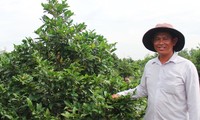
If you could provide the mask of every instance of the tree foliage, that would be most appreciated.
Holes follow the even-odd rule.
[[[59,2],[56,0],[48,0],[48,3],[42,3],[45,13],[42,17],[43,25],[34,32],[39,36],[36,39],[28,38],[23,39],[21,45],[15,45],[13,51],[9,53],[4,53],[0,55],[0,118],[5,120],[9,119],[22,120],[28,119],[29,120],[58,120],[62,119],[79,120],[91,120],[96,119],[102,120],[133,119],[138,120],[142,118],[145,109],[146,103],[145,99],[133,101],[127,96],[114,100],[111,98],[111,94],[137,85],[137,81],[134,81],[132,85],[127,85],[121,78],[117,70],[116,65],[118,63],[116,55],[114,54],[115,48],[115,44],[108,44],[106,39],[102,35],[98,35],[94,30],[88,31],[85,23],[75,24],[71,18],[74,13],[68,9],[69,7],[66,0]]]
[[[120,76],[126,81],[125,79],[128,78],[134,78],[134,80],[138,80],[136,79],[140,78],[141,74],[141,71],[139,63],[140,62],[134,61],[130,58],[126,59],[128,58],[122,58],[124,59],[119,59],[117,64],[116,67],[118,71]]]

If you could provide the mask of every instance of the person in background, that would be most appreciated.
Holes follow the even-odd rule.
[[[172,25],[167,23],[157,24],[156,27],[149,30],[145,33],[142,40],[145,47],[150,51],[157,52],[158,56],[148,61],[145,66],[143,75],[142,76],[140,84],[135,88],[116,93],[112,95],[113,100],[118,98],[118,97],[126,95],[130,95],[132,99],[136,99],[142,97],[147,97],[148,100],[146,112],[143,120],[200,120],[200,97],[199,78],[197,70],[194,64],[190,61],[180,56],[179,56],[177,52],[182,50],[185,44],[185,38],[183,34],[178,30],[174,29]]]

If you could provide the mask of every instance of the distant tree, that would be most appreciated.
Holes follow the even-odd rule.
[[[134,62],[130,59],[124,59],[126,58],[119,60],[118,67],[119,74],[122,78],[123,76],[124,82],[126,78],[132,76],[134,72],[134,67],[133,69],[132,62]]]
[[[5,50],[0,50],[0,54],[5,53],[7,51]]]
[[[191,55],[189,50],[187,49],[185,49],[177,53],[179,54],[179,55],[185,58],[190,59],[191,59]]]
[[[144,68],[147,62],[151,59],[156,57],[157,55],[157,53],[152,54],[154,55],[149,55],[145,56],[145,58],[141,60],[137,60],[136,64],[139,65],[140,71],[143,72],[144,70]]]

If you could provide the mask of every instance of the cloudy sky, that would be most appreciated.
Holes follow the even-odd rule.
[[[184,34],[186,39],[185,49],[196,48],[200,42],[200,5],[198,0],[141,0],[135,1],[137,0],[67,0],[71,10],[75,13],[73,19],[75,23],[80,23],[85,22],[88,30],[95,30],[96,33],[103,35],[107,39],[109,43],[113,43],[117,42],[117,49],[116,54],[121,58],[125,58],[142,59],[148,54],[153,54],[144,48],[141,40],[144,33],[151,28],[152,28],[158,23],[171,23],[173,26]],[[43,9],[41,5],[42,2],[46,2],[46,0],[2,0],[0,10],[0,49],[5,49],[9,51],[13,49],[13,44],[20,44],[22,39],[26,37],[36,37],[33,31],[42,25],[41,18],[43,14]]]

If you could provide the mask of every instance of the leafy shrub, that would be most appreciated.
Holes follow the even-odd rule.
[[[28,119],[29,120],[58,120],[62,119],[79,120],[89,120],[98,119],[96,120],[134,119],[139,120],[143,116],[146,104],[145,98],[137,101],[131,101],[128,95],[116,100],[111,99],[111,94],[115,93],[121,90],[136,86],[137,82],[130,85],[127,85],[121,78],[114,65],[116,59],[114,58],[115,44],[108,44],[106,39],[102,36],[97,34],[93,31],[87,31],[85,23],[77,24],[73,24],[73,20],[69,18],[74,14],[68,9],[68,5],[65,0],[60,3],[56,0],[49,0],[47,4],[42,4],[45,12],[49,14],[42,17],[44,24],[34,32],[39,36],[36,40],[29,38],[22,40],[22,45],[17,45],[13,51],[9,53],[4,53],[0,55],[0,118],[5,120],[9,119],[22,120]]]

